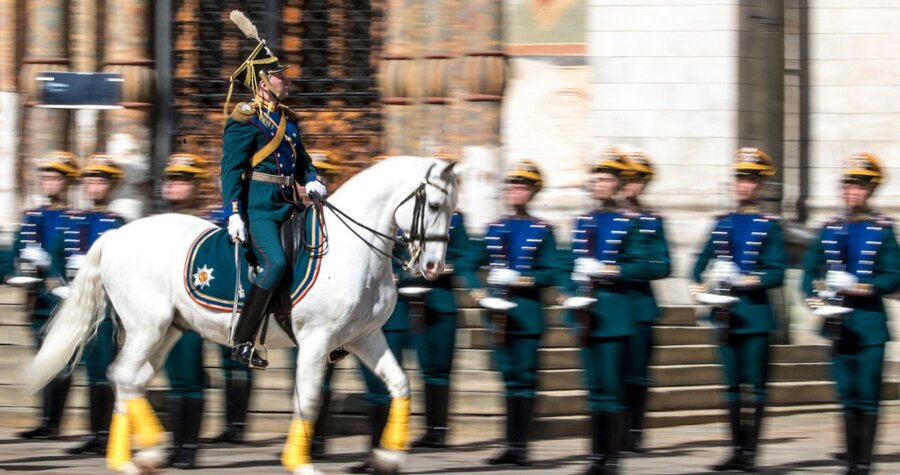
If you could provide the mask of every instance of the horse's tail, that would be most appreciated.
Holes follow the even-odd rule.
[[[69,365],[78,361],[85,343],[95,334],[106,313],[107,297],[102,283],[100,270],[101,256],[105,244],[113,231],[104,234],[92,245],[83,264],[71,285],[71,291],[50,320],[41,348],[32,362],[26,366],[23,377],[32,391],[36,391],[45,385]]]

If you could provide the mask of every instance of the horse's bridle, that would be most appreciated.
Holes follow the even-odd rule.
[[[450,193],[447,190],[436,185],[429,180],[430,174],[436,164],[432,164],[426,172],[418,187],[403,199],[395,208],[393,212],[395,216],[401,206],[413,198],[413,215],[411,220],[409,236],[390,236],[357,221],[316,193],[311,195],[315,203],[330,209],[347,228],[372,250],[381,255],[402,264],[404,270],[411,268],[419,262],[424,247],[427,242],[449,242],[449,233],[441,235],[430,235],[426,234],[424,218],[427,201],[427,186],[430,185],[446,195]],[[380,237],[396,244],[408,246],[410,257],[406,261],[380,249],[360,235],[347,221]]]

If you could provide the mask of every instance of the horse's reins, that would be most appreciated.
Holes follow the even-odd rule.
[[[350,231],[373,251],[395,262],[402,264],[404,270],[408,269],[418,262],[425,243],[430,242],[449,242],[449,235],[426,235],[424,218],[426,201],[426,185],[431,185],[443,193],[448,194],[447,190],[432,183],[428,178],[435,165],[431,164],[419,186],[403,199],[394,209],[394,213],[409,200],[415,199],[409,237],[399,237],[387,235],[360,222],[316,193],[310,195],[313,200],[332,211],[335,215]],[[350,223],[394,244],[409,246],[411,248],[410,259],[406,261],[380,249],[360,234]]]

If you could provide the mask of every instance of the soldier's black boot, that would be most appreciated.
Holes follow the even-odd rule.
[[[220,443],[243,444],[246,424],[246,418],[252,386],[249,380],[241,378],[227,378],[225,384],[225,395],[226,403],[225,412],[226,426],[222,433],[209,441],[213,443]]]
[[[873,456],[876,433],[878,416],[877,414],[863,414],[858,414],[858,453],[857,455],[858,459],[856,464],[857,468],[855,474],[860,475],[868,475],[871,469]]]
[[[352,466],[346,471],[349,473],[374,473],[374,466],[370,459],[375,448],[379,447],[382,434],[385,426],[388,420],[390,405],[372,404],[370,408],[369,420],[370,424],[370,452],[365,461],[358,465]]]
[[[232,359],[255,369],[263,369],[268,366],[268,362],[260,356],[256,350],[254,341],[257,331],[264,316],[273,292],[254,285],[247,296],[234,331],[234,337],[235,345],[232,351]]]
[[[848,467],[847,474],[855,474],[857,469],[859,438],[859,414],[852,410],[845,410],[843,416],[844,422],[845,444],[845,452],[835,454],[835,457],[840,456],[839,460],[845,461]]]
[[[530,429],[533,417],[535,397],[518,397],[518,406],[517,413],[518,421],[516,425],[516,429],[515,440],[513,445],[516,458],[513,462],[517,465],[522,466],[529,465],[528,456],[528,446],[530,438]]]
[[[89,420],[91,432],[82,444],[70,448],[65,451],[74,455],[86,453],[92,453],[105,456],[114,402],[114,394],[110,384],[94,384],[89,386],[90,410]]]
[[[644,417],[646,410],[646,403],[648,390],[648,386],[637,385],[633,385],[633,391],[631,395],[631,404],[629,433],[628,433],[626,450],[635,453],[644,453],[643,442]]]
[[[179,457],[184,444],[183,431],[184,418],[183,420],[185,397],[170,396],[166,398],[166,409],[168,413],[168,429],[172,434],[172,444],[168,452],[167,465],[172,466]]]
[[[755,463],[758,452],[759,441],[765,409],[765,404],[761,403],[755,403],[753,412],[752,419],[746,427],[743,436],[743,443],[742,447],[743,459],[743,467],[740,469],[748,473],[757,471]]]
[[[506,404],[506,439],[505,441],[506,447],[501,453],[494,457],[487,459],[486,463],[490,465],[499,465],[516,463],[517,457],[515,453],[515,444],[519,421],[518,416],[518,411],[519,407],[518,402],[519,398],[507,395],[505,400]]]
[[[196,468],[196,454],[198,447],[204,402],[204,398],[198,398],[186,397],[181,399],[181,426],[180,449],[175,455],[172,461],[171,465],[176,468],[181,469],[192,469]]]
[[[321,394],[321,400],[319,412],[314,428],[312,441],[310,447],[310,455],[312,459],[317,460],[325,458],[326,454],[327,423],[331,397],[331,390],[324,390]]]
[[[58,376],[49,382],[43,389],[43,415],[41,424],[36,428],[31,430],[19,433],[19,437],[27,439],[37,439],[56,440],[59,435],[59,429],[66,400],[71,382],[71,376]]]
[[[732,455],[727,459],[721,463],[712,466],[710,470],[717,471],[743,470],[744,464],[742,449],[742,444],[741,409],[740,401],[728,401],[728,415],[732,445],[734,449]]]
[[[605,412],[602,416],[605,421],[606,430],[605,465],[603,473],[606,475],[615,475],[619,473],[619,454],[621,450],[623,421],[624,416],[624,412]]]
[[[592,449],[589,458],[590,464],[588,468],[582,475],[600,475],[604,473],[606,462],[606,449],[607,443],[606,439],[607,433],[605,425],[604,414],[597,411],[591,411],[591,421]]]
[[[421,438],[412,443],[412,447],[437,448],[443,448],[446,444],[446,436],[448,429],[448,418],[449,386],[430,383],[425,383],[425,400],[426,432]]]

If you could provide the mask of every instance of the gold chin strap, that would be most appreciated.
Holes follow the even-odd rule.
[[[268,92],[275,98],[275,102],[279,102],[281,98],[281,95],[275,91],[268,79],[268,74],[261,70],[258,74],[260,78],[268,88]]]

